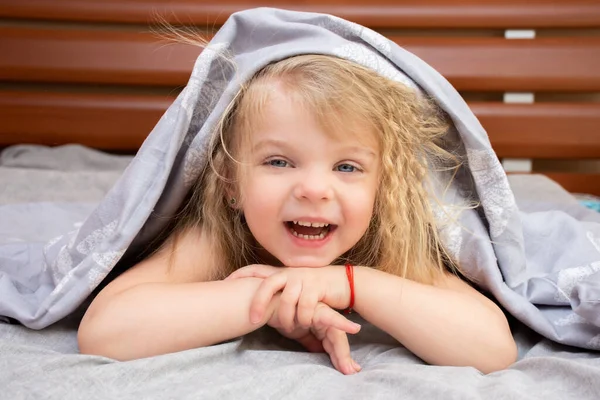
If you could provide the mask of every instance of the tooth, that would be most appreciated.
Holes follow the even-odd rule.
[[[296,232],[297,231],[292,230],[293,235],[297,237],[300,235]]]
[[[293,221],[294,224],[298,224],[298,221]]]
[[[324,233],[321,233],[317,236],[319,236],[319,239],[322,239],[326,236],[325,235]]]

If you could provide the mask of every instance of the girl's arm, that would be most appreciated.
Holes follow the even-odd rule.
[[[517,360],[517,349],[505,316],[495,304],[457,277],[449,274],[431,286],[400,278],[371,268],[355,267],[354,277],[355,291],[355,310],[365,319],[390,334],[415,354],[428,363],[439,365],[473,366],[486,373],[506,368]]]
[[[262,279],[254,278],[232,281],[208,281],[210,264],[212,259],[209,245],[200,232],[190,231],[180,237],[179,245],[172,255],[170,268],[169,260],[173,248],[168,246],[148,259],[129,269],[105,287],[93,301],[82,320],[78,334],[79,345],[81,353],[100,355],[121,360],[134,359],[210,345],[243,335],[263,326],[271,315],[276,302],[272,302],[264,320],[253,325],[249,320],[249,304]]]
[[[92,305],[83,319],[78,332],[79,347],[82,354],[94,354],[120,360],[136,359],[211,345],[246,334],[264,325],[266,320],[254,325],[249,320],[249,303],[261,280],[252,278],[234,281],[219,281],[184,283],[142,283]],[[266,314],[271,315],[272,310]]]

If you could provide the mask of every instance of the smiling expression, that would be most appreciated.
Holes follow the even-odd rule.
[[[286,96],[282,84],[266,84],[270,90],[268,100],[264,106],[263,116],[248,137],[249,150],[237,155],[245,167],[238,188],[243,200],[239,205],[243,212],[248,226],[257,242],[283,265],[293,267],[319,267],[328,265],[354,246],[368,229],[372,216],[378,184],[380,167],[379,147],[374,134],[365,128],[360,134],[350,133],[330,132],[324,129],[316,117],[291,96]]]

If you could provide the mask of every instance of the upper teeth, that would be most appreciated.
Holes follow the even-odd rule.
[[[327,223],[312,222],[298,221],[293,221],[293,223],[301,226],[312,227],[310,226],[319,228],[320,227],[325,227],[330,225]]]

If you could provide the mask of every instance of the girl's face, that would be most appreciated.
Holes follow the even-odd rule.
[[[246,167],[238,189],[244,194],[244,202],[240,204],[249,228],[258,243],[285,266],[294,267],[320,267],[331,264],[338,257],[353,247],[367,230],[372,216],[379,178],[380,162],[379,146],[372,133],[366,130],[362,135],[350,133],[334,134],[324,131],[317,119],[287,96],[280,85],[270,84],[271,95],[263,113],[264,117],[251,134],[249,140],[250,147],[241,151],[239,155]]]

